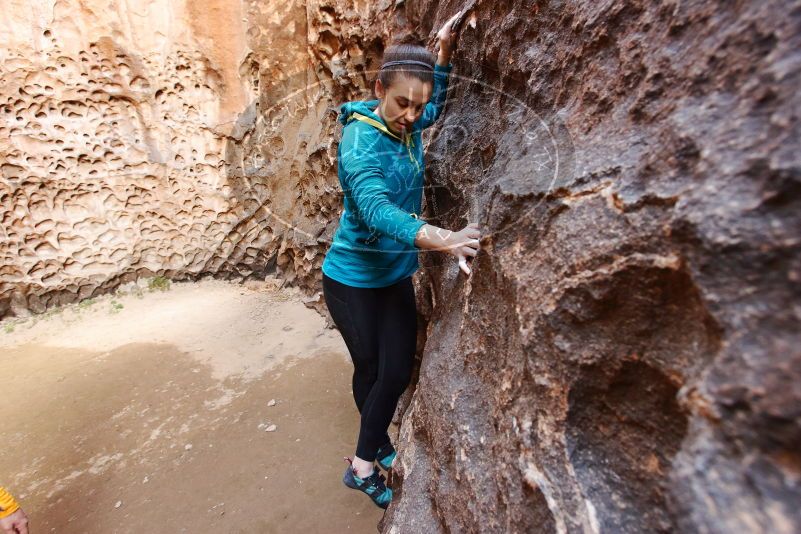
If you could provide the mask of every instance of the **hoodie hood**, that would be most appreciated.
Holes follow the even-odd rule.
[[[383,120],[376,114],[372,111],[379,105],[379,100],[371,100],[369,101],[358,101],[346,102],[339,107],[340,114],[338,120],[345,126],[354,112],[374,118],[383,123]]]

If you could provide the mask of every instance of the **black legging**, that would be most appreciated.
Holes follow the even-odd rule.
[[[323,289],[326,305],[346,344],[354,365],[352,384],[354,398],[361,417],[356,456],[367,461],[375,461],[378,448],[390,441],[387,431],[399,398],[410,382],[416,346],[417,325],[414,289],[410,276],[388,287],[376,288],[362,288],[345,285],[323,274]]]

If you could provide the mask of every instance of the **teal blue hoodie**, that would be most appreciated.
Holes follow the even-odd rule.
[[[337,281],[354,287],[385,287],[412,275],[418,268],[418,250],[414,242],[418,229],[426,223],[419,218],[424,182],[424,165],[421,132],[435,122],[441,113],[445,102],[449,75],[452,68],[450,63],[445,68],[435,64],[433,92],[430,100],[404,140],[387,129],[386,124],[374,110],[379,104],[378,100],[348,102],[340,106],[339,120],[344,126],[338,150],[338,178],[344,194],[344,208],[336,231],[322,266],[323,273]]]

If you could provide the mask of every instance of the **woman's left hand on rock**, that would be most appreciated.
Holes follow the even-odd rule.
[[[463,14],[460,10],[444,24],[437,34],[438,39],[439,39],[440,53],[449,56],[456,47],[456,34],[452,30],[453,23]]]

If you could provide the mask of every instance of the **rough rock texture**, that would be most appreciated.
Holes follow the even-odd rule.
[[[381,59],[382,40],[361,41],[376,8],[366,3],[333,7],[314,1],[297,3],[232,0],[149,0],[138,2],[105,1],[9,0],[0,13],[0,223],[0,316],[42,311],[47,307],[86,298],[142,276],[163,275],[176,279],[210,275],[242,278],[277,274],[313,293],[319,283],[319,268],[341,204],[335,166],[334,103],[361,97],[368,79],[358,71]]]
[[[305,4],[252,1],[248,11],[248,42],[251,50],[241,67],[258,97],[239,117],[240,136],[229,141],[226,152],[227,174],[238,197],[246,199],[246,216],[237,231],[249,246],[264,250],[282,277],[313,295],[306,304],[328,315],[321,297],[321,264],[337,224],[342,206],[342,196],[336,174],[336,155],[341,126],[337,121],[336,105],[345,101],[372,98],[371,72],[378,67],[385,42],[378,35],[388,35],[389,6],[385,3],[308,0]],[[242,258],[241,269],[253,269],[253,258]],[[253,236],[264,236],[262,242],[254,243]]]
[[[223,153],[232,123],[250,98],[236,71],[245,49],[245,32],[239,2],[228,0],[200,3],[153,0],[131,4],[117,1],[71,2],[42,0],[34,2],[6,2],[0,16],[2,47],[0,83],[0,219],[4,233],[0,253],[0,317],[8,312],[42,311],[46,306],[76,300],[144,274],[160,273],[178,278],[183,274],[213,271],[236,255],[230,227],[242,216],[226,180]]]
[[[463,25],[454,74],[474,79],[453,84],[444,121],[428,148],[429,213],[445,227],[459,228],[470,219],[479,220],[488,236],[468,282],[449,259],[427,254],[418,296],[428,324],[418,384],[403,417],[396,483],[400,494],[383,521],[383,532],[798,532],[801,528],[801,298],[801,173],[799,111],[801,105],[801,5],[797,2],[485,2],[476,2],[475,28]],[[406,3],[403,19],[422,36],[430,36],[460,5],[424,1]]]

